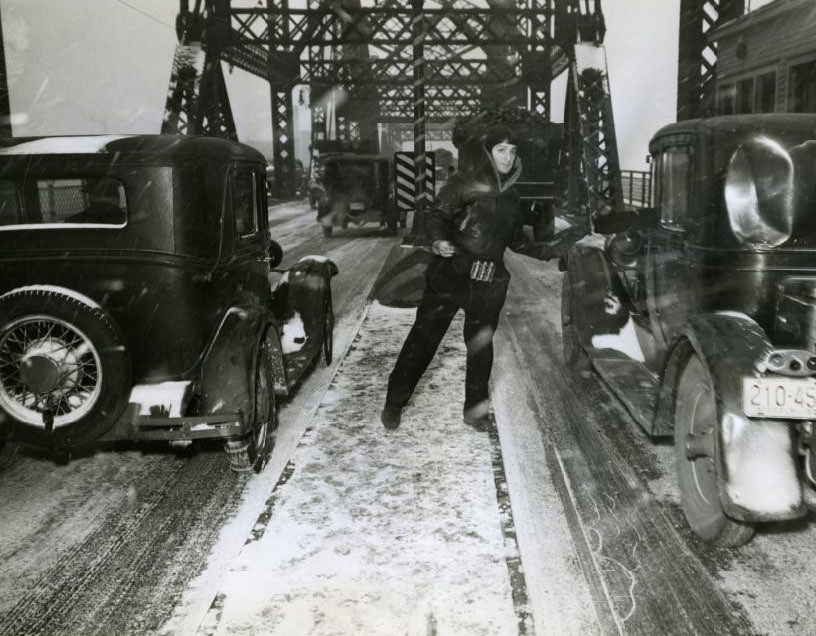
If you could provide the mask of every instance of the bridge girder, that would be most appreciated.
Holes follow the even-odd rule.
[[[715,115],[714,94],[715,88],[717,53],[716,45],[708,40],[707,34],[716,27],[743,14],[745,10],[745,0],[681,0],[680,13],[677,91],[677,120]]]
[[[413,85],[413,19],[410,3],[387,0],[374,6],[360,6],[359,1],[329,2],[322,0],[310,0],[306,8],[290,8],[280,4],[271,9],[271,15],[289,23],[289,33],[267,29],[262,18],[267,10],[261,7],[233,8],[233,36],[224,57],[243,69],[263,77],[266,72],[260,50],[271,49],[280,55],[296,56],[300,67],[290,83],[310,84],[318,95],[329,86],[342,86],[352,99],[377,99],[378,121],[389,121],[399,114],[410,114],[412,97],[394,86]],[[514,0],[490,0],[486,6],[476,6],[468,0],[426,0],[422,9],[423,44],[426,68],[425,86],[457,86],[457,96],[440,94],[440,103],[432,93],[426,97],[427,117],[442,121],[452,110],[457,114],[472,112],[475,104],[484,105],[486,95],[506,97],[509,90],[516,90],[521,105],[526,106],[527,89],[532,90],[536,109],[549,111],[549,79],[565,68],[563,57],[554,46],[550,34],[551,0],[523,0],[523,7]],[[557,67],[555,73],[541,74],[542,59]],[[528,71],[533,68],[534,81],[526,81]],[[538,54],[534,64],[529,64],[533,52]],[[368,89],[369,84],[378,87],[375,93]]]

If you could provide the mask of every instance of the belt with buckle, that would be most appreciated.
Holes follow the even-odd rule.
[[[495,272],[496,267],[494,262],[490,261],[475,261],[471,263],[470,274],[470,279],[481,282],[492,282]]]

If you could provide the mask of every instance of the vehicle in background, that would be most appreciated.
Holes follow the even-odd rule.
[[[752,538],[757,523],[801,518],[816,499],[816,270],[816,114],[734,115],[679,122],[659,130],[650,143],[653,207],[613,212],[604,224],[606,234],[591,234],[573,245],[566,258],[562,300],[564,358],[569,368],[593,368],[651,436],[674,436],[682,507],[691,529],[704,540],[723,546],[737,546]]]
[[[323,156],[316,152],[312,158],[308,173],[306,190],[309,202],[310,208],[316,210],[318,203],[325,195],[325,191],[322,184],[324,171],[323,162]]]
[[[391,160],[388,156],[350,153],[332,153],[321,157],[323,176],[322,184],[324,192],[317,205],[317,219],[321,226],[325,236],[331,236],[334,227],[346,228],[351,224],[358,226],[372,222],[387,228],[389,233],[396,233],[398,223],[405,227],[405,212],[400,212],[395,204],[393,193],[391,170]]]
[[[287,395],[319,356],[331,361],[333,322],[330,280],[338,268],[324,257],[306,257],[287,270],[276,270],[283,252],[269,234],[266,187],[267,165],[262,155],[250,147],[223,139],[152,135],[8,139],[0,149],[0,409],[8,415],[0,425],[0,438],[50,449],[58,459],[67,460],[75,448],[109,440],[162,441],[185,446],[202,439],[222,439],[233,470],[260,470],[266,461],[277,416],[277,399]]]

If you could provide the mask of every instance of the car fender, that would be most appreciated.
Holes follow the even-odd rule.
[[[631,305],[628,296],[604,250],[603,236],[591,235],[580,240],[571,247],[567,259],[567,272],[572,290],[572,295],[577,305],[572,312],[572,320],[577,328],[580,341],[584,346],[590,346],[594,335],[618,333],[629,319]],[[606,299],[612,297],[616,298],[618,303],[607,303]]]
[[[262,338],[266,338],[273,352],[277,343],[277,362],[273,361],[276,394],[279,388],[278,382],[285,383],[280,345],[270,312],[261,307],[242,305],[231,307],[226,311],[205,355],[200,378],[199,409],[200,414],[235,413],[240,411],[246,415],[252,412],[254,379],[253,375]]]
[[[722,312],[714,314],[701,314],[690,319],[681,335],[673,345],[663,374],[656,411],[654,429],[674,428],[674,398],[679,375],[689,357],[694,353],[700,357],[709,375],[716,394],[717,418],[717,433],[714,437],[714,451],[720,501],[726,514],[737,520],[751,522],[787,519],[800,516],[805,513],[796,461],[796,450],[792,428],[788,422],[780,420],[766,420],[746,417],[742,406],[742,376],[760,375],[754,366],[755,361],[772,347],[763,329],[747,315],[735,312]]]
[[[331,278],[339,272],[335,263],[326,257],[316,256],[306,256],[291,267],[288,271],[287,281],[288,287],[286,299],[286,312],[299,312],[308,336],[319,332],[323,319],[325,302],[331,298]]]

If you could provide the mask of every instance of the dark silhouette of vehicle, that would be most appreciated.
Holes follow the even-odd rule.
[[[287,395],[318,356],[331,360],[333,321],[330,280],[338,269],[322,257],[307,257],[289,269],[272,271],[282,260],[282,249],[269,235],[265,160],[259,152],[241,144],[216,138],[138,135],[10,139],[0,149],[0,410],[0,438],[52,449],[58,458],[67,459],[74,448],[106,440],[164,440],[180,446],[204,438],[222,439],[235,470],[260,470],[266,460],[277,419],[277,399]]]
[[[735,547],[752,538],[756,523],[801,518],[814,500],[816,377],[816,114],[772,114],[732,116],[679,122],[660,129],[650,143],[654,207],[610,214],[616,218],[596,220],[608,229],[578,241],[567,254],[562,300],[564,356],[569,367],[594,368],[651,436],[674,435],[683,512],[694,532],[708,542]]]
[[[388,156],[350,153],[336,153],[321,156],[322,182],[323,192],[317,204],[317,218],[322,227],[324,235],[331,236],[334,227],[348,228],[349,224],[360,225],[373,222],[386,227],[390,233],[395,233],[399,222],[405,227],[405,212],[401,215],[395,204],[392,191],[391,162]]]

